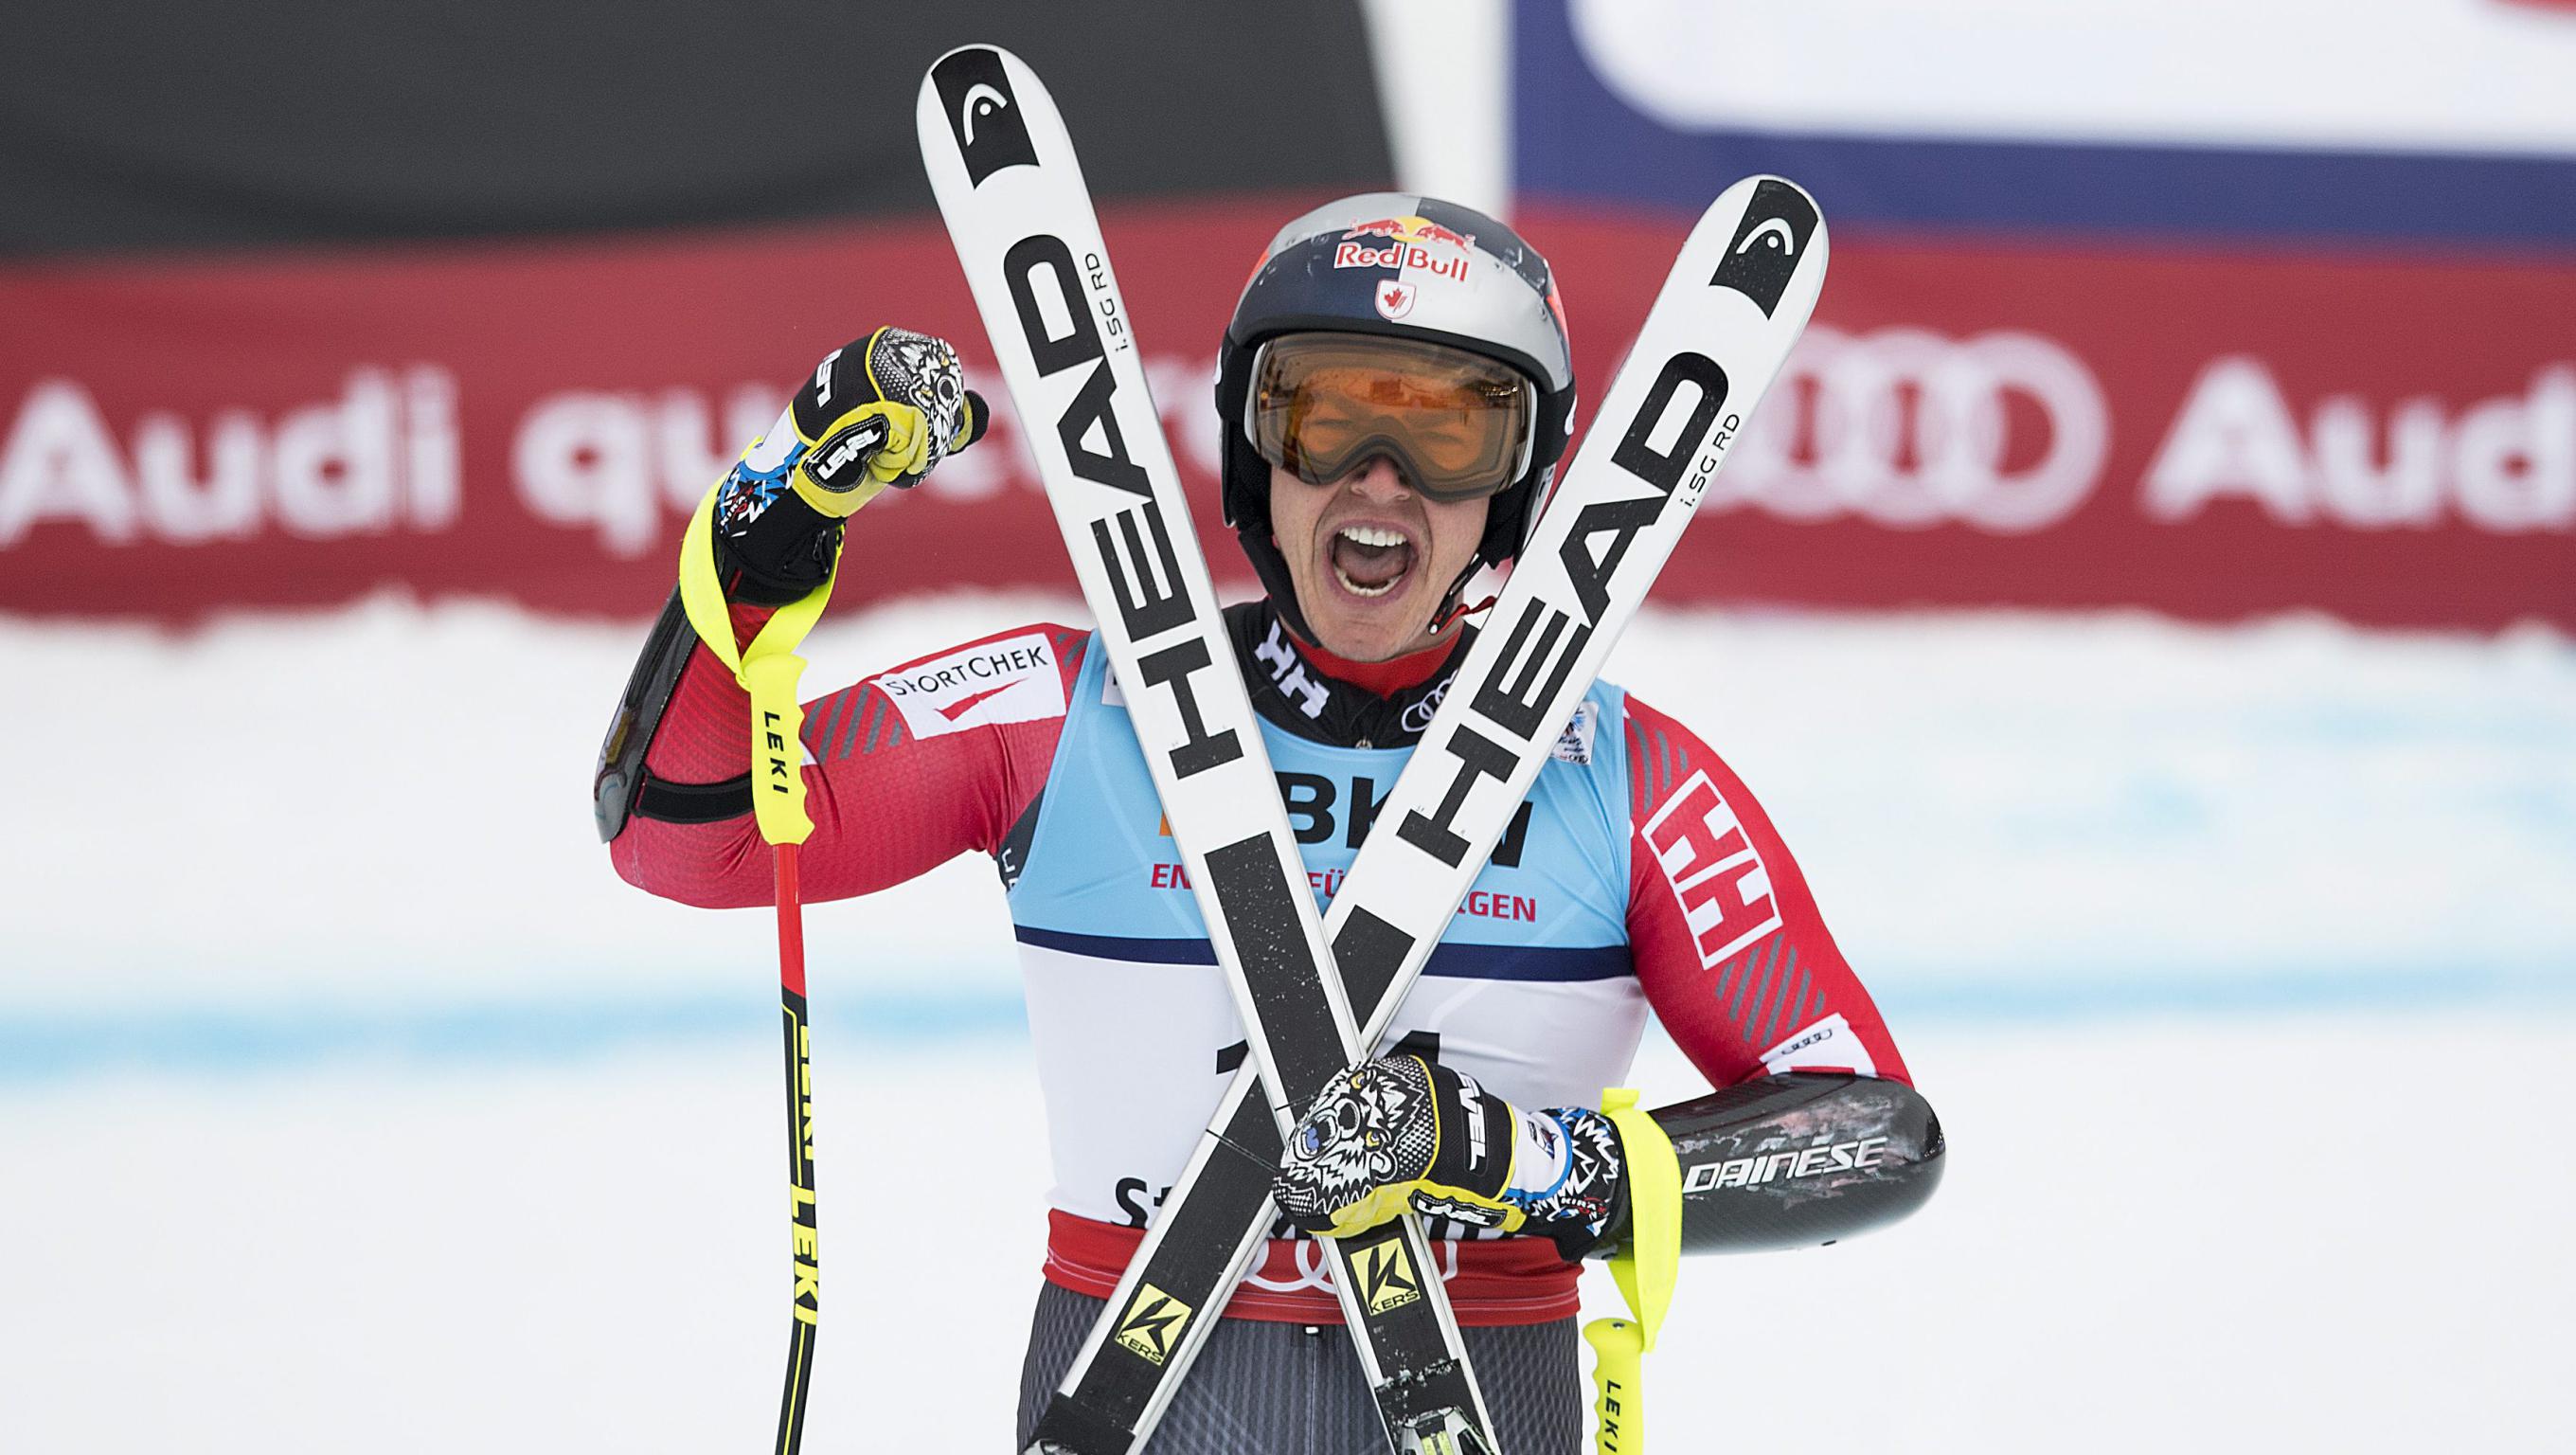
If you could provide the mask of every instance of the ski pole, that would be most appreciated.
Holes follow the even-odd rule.
[[[1581,1334],[1594,1351],[1595,1455],[1640,1455],[1645,1444],[1640,1359],[1653,1348],[1678,1278],[1681,1178],[1673,1145],[1651,1115],[1637,1108],[1638,1093],[1632,1088],[1606,1088],[1602,1109],[1618,1129],[1634,1183],[1630,1198],[1632,1224],[1628,1242],[1608,1263],[1633,1318],[1601,1318],[1584,1325]]]
[[[797,879],[797,844],[786,841],[775,845],[782,1020],[788,1109],[792,1240],[795,1275],[790,1345],[777,1434],[777,1455],[798,1455],[818,1316],[817,1208],[813,1182],[810,1053],[801,916]]]
[[[744,648],[738,649],[713,557],[713,512],[717,491],[711,489],[684,534],[679,575],[684,610],[700,638],[732,671],[750,696],[755,819],[763,839],[773,847],[789,1139],[791,1238],[794,1272],[791,1337],[776,1439],[776,1455],[799,1455],[819,1314],[817,1212],[812,1160],[810,1036],[798,876],[798,846],[811,834],[799,750],[802,714],[796,687],[806,662],[793,651],[819,617],[829,598],[834,575],[801,599],[779,609]]]

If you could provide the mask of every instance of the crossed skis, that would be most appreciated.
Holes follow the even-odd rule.
[[[931,182],[1035,456],[1248,1037],[1250,1054],[1036,1430],[1031,1449],[1124,1455],[1143,1445],[1271,1226],[1268,1192],[1286,1130],[1331,1075],[1382,1043],[1397,1009],[1674,544],[1813,308],[1828,251],[1814,203],[1787,181],[1754,177],[1729,188],[1700,219],[1495,606],[1326,914],[1318,915],[1230,645],[1070,138],[1043,85],[1019,58],[995,47],[965,47],[935,62],[918,95],[917,128]],[[1496,1442],[1419,1219],[1409,1215],[1359,1238],[1326,1240],[1333,1284],[1394,1449],[1444,1455],[1494,1451]]]

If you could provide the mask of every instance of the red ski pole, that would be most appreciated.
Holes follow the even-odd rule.
[[[778,1455],[798,1455],[811,1372],[813,1343],[818,1317],[817,1213],[812,1160],[810,1033],[808,1029],[805,965],[798,883],[798,847],[794,842],[775,845],[782,1026],[788,1109],[792,1236],[795,1277],[791,1338],[777,1434]]]
[[[811,832],[799,749],[802,715],[796,688],[805,662],[792,651],[817,620],[830,596],[831,580],[774,614],[747,646],[739,648],[712,558],[714,490],[710,492],[684,535],[680,573],[683,607],[701,639],[732,670],[750,695],[755,818],[762,836],[774,849],[783,1045],[788,1106],[792,1252],[794,1269],[791,1339],[776,1439],[776,1455],[799,1455],[819,1312],[818,1226],[812,1155],[810,1039],[798,874],[798,847]]]

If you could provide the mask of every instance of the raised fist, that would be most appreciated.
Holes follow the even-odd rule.
[[[826,515],[847,516],[885,487],[907,488],[920,482],[946,455],[979,439],[989,417],[984,401],[966,387],[957,354],[945,340],[887,326],[830,354],[820,363],[790,405],[789,416],[803,451],[795,463],[794,486],[805,500]]]
[[[965,387],[957,355],[944,340],[888,326],[831,353],[815,368],[772,428],[746,451],[719,487],[713,521],[720,574],[732,600],[777,605],[795,600],[828,579],[837,558],[843,521],[883,490],[917,485],[946,456],[980,438],[990,418],[983,398]]]

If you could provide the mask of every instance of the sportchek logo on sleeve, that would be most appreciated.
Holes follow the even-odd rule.
[[[909,731],[916,737],[929,737],[977,726],[1061,717],[1067,709],[1062,679],[1051,644],[1044,632],[1032,632],[977,644],[886,673],[871,680],[900,708]]]
[[[1643,833],[1677,899],[1699,947],[1704,966],[1713,967],[1780,926],[1768,874],[1734,812],[1704,772],[1694,772],[1650,818]]]

